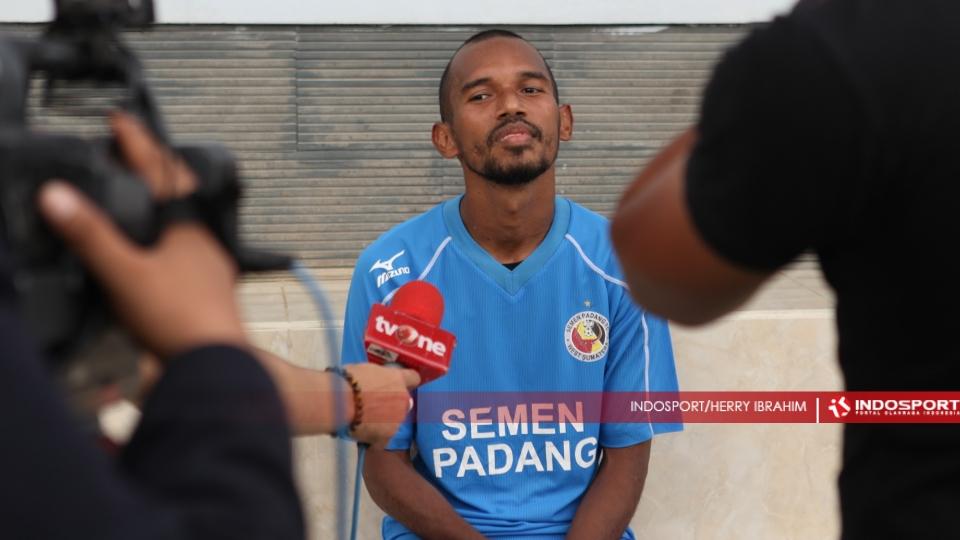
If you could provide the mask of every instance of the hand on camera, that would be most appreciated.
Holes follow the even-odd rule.
[[[155,245],[147,249],[134,244],[87,198],[65,181],[52,181],[41,189],[39,200],[41,211],[52,226],[104,285],[111,297],[119,318],[146,348],[163,358],[206,344],[226,344],[246,346],[247,342],[235,302],[234,287],[237,272],[232,261],[209,231],[199,224],[179,223],[168,227]],[[118,113],[111,118],[112,128],[128,166],[145,181],[157,199],[163,200],[188,194],[196,187],[196,179],[188,167],[154,139],[141,123],[128,114]]]

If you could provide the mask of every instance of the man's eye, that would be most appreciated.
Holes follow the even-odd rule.
[[[481,93],[470,96],[469,101],[483,101],[489,98],[489,94]]]
[[[537,87],[526,87],[524,88],[523,88],[522,92],[526,94],[536,94],[541,93],[544,91],[543,90]]]

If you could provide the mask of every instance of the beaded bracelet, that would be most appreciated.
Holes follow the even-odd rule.
[[[324,371],[337,374],[347,382],[352,391],[355,410],[353,420],[346,426],[338,428],[334,436],[339,437],[347,437],[350,433],[357,429],[362,422],[363,408],[363,404],[360,387],[353,375],[343,368],[335,367],[327,367]]]

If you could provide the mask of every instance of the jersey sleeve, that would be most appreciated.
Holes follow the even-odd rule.
[[[611,322],[610,355],[604,376],[604,392],[624,392],[633,393],[656,392],[678,392],[678,384],[669,329],[666,322],[642,311],[630,300],[626,290],[620,290],[618,305]],[[630,446],[647,441],[657,434],[683,430],[680,423],[654,423],[639,421],[627,422],[604,422],[600,429],[600,446],[614,448]],[[622,415],[615,412],[609,417],[618,417]],[[611,400],[622,405],[624,400]]]
[[[865,107],[839,58],[814,30],[791,18],[780,18],[752,34],[723,57],[707,87],[698,124],[698,140],[688,163],[686,178],[686,200],[694,223],[703,239],[724,258],[749,268],[771,271],[787,263],[805,250],[823,248],[843,237],[843,228],[850,225],[849,207],[862,173],[860,169],[867,125]]]
[[[364,349],[363,336],[372,305],[382,301],[373,281],[364,270],[365,265],[362,257],[355,267],[348,294],[344,319],[344,326],[341,358],[344,365],[355,363],[362,363],[368,360]],[[415,433],[412,418],[409,414],[407,419],[400,425],[396,433],[386,446],[387,450],[401,450],[410,448]]]
[[[362,271],[362,263],[358,262],[354,270],[349,289],[344,317],[344,325],[341,356],[342,364],[362,363],[367,361],[363,343],[363,335],[370,310],[373,304],[379,301],[379,297],[372,286],[371,281]]]

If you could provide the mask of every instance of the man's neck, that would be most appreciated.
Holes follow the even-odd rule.
[[[551,170],[543,176],[521,187],[502,186],[481,178],[466,180],[466,191],[460,206],[461,217],[468,232],[478,244],[500,263],[512,263],[522,261],[528,257],[544,239],[551,227],[554,215],[555,198],[555,180]]]

